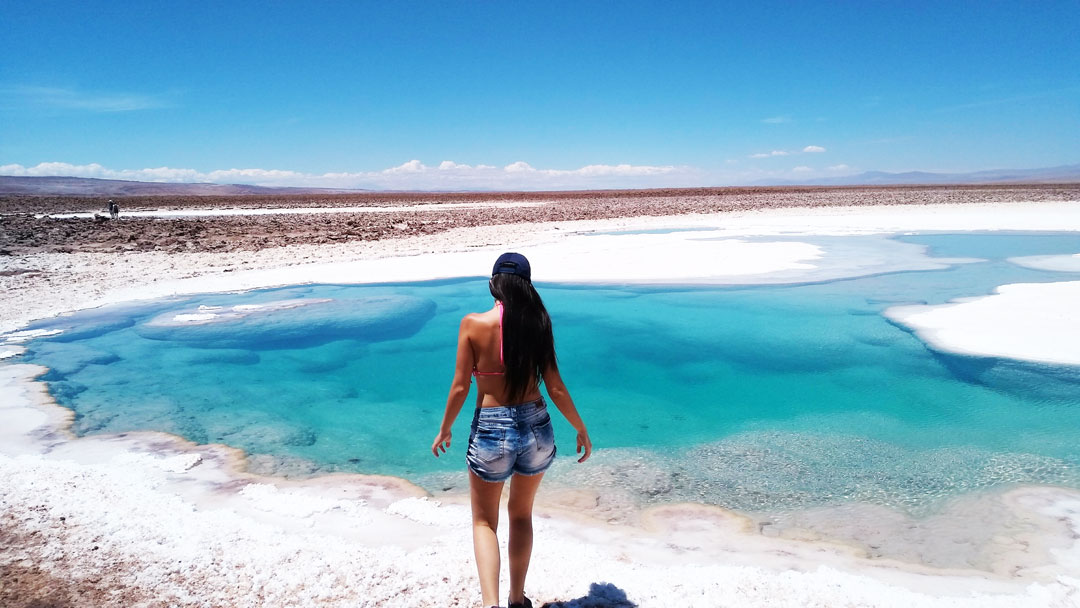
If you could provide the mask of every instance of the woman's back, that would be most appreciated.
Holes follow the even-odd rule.
[[[508,405],[513,401],[505,374],[504,347],[504,333],[501,302],[496,307],[484,313],[474,313],[466,316],[464,323],[474,363],[473,374],[476,380],[478,392],[478,407],[490,407]],[[521,399],[525,401],[534,400],[540,396],[537,380],[532,381],[533,388]]]

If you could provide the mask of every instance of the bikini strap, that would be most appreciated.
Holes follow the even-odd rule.
[[[496,301],[496,307],[499,312],[499,320],[500,342],[499,346],[500,352],[500,364],[505,367],[503,348],[503,327],[502,329],[504,307],[500,301]],[[475,363],[473,364],[472,377],[485,376],[505,375],[505,371],[499,372],[482,372],[477,370]]]

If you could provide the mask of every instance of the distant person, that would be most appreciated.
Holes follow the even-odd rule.
[[[474,548],[484,606],[498,606],[500,561],[497,533],[500,500],[505,480],[512,478],[508,501],[510,582],[508,602],[511,608],[531,608],[531,601],[524,596],[524,585],[533,546],[532,510],[535,496],[545,471],[554,459],[556,450],[551,420],[538,384],[543,381],[549,396],[577,432],[577,453],[583,453],[578,463],[590,458],[592,447],[588,432],[560,375],[556,359],[550,318],[531,281],[531,267],[525,256],[507,252],[497,259],[488,287],[496,302],[490,311],[465,315],[460,325],[454,375],[442,423],[431,449],[436,458],[450,447],[451,428],[469,393],[472,375],[476,378],[478,393],[466,455],[470,485]]]
[[[119,207],[117,203],[110,199],[109,202],[109,211],[111,219],[116,220],[119,216]]]

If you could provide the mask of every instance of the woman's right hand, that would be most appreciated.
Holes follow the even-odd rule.
[[[584,449],[584,453],[577,462],[582,463],[586,461],[590,456],[592,451],[592,444],[587,431],[581,431],[577,433],[577,453],[581,454]]]

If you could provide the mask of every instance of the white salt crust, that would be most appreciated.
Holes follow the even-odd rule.
[[[130,252],[123,254],[38,254],[0,257],[0,270],[39,269],[46,279],[29,272],[0,278],[0,333],[14,331],[32,320],[123,301],[218,291],[231,291],[314,282],[355,283],[428,280],[483,275],[498,254],[508,249],[524,252],[534,263],[536,281],[625,282],[703,282],[707,283],[790,282],[818,271],[820,248],[793,237],[891,234],[917,231],[1022,230],[1080,231],[1080,202],[1018,202],[977,204],[866,207],[788,208],[718,214],[653,217],[462,228],[432,235],[368,242],[283,247],[249,252],[213,253]],[[670,263],[704,251],[700,238],[722,239],[723,256],[708,254],[706,263]],[[712,232],[610,237],[590,233],[623,230],[667,230],[672,229],[707,229]],[[852,276],[873,272],[884,265],[881,259],[842,270]],[[708,251],[718,251],[715,241]]]
[[[198,312],[190,312],[175,314],[167,318],[158,317],[148,323],[157,326],[184,325],[197,324],[201,325],[213,322],[220,322],[235,321],[256,313],[271,312],[320,304],[332,301],[324,298],[309,298],[307,299],[294,299],[269,302],[257,305],[241,305],[231,306],[225,311],[224,307],[199,305]]]
[[[476,606],[480,601],[472,559],[468,506],[433,501],[404,486],[359,476],[333,476],[301,483],[259,478],[237,472],[229,450],[200,447],[152,433],[70,439],[46,430],[55,420],[29,430],[6,427],[0,452],[0,501],[20,532],[42,539],[39,544],[9,549],[0,555],[0,563],[26,559],[68,581],[95,580],[107,575],[125,587],[124,596],[107,605],[362,606]],[[1069,606],[1080,590],[1080,580],[1071,574],[1080,563],[1080,545],[1064,543],[1048,549],[1046,563],[1011,576],[961,570],[941,571],[883,560],[868,560],[842,544],[766,538],[738,516],[714,508],[678,504],[652,511],[646,527],[614,526],[537,509],[535,549],[528,584],[529,594],[538,601],[565,601],[571,606],[596,606],[622,597],[643,607],[701,603],[745,606],[1020,607]],[[1006,503],[1033,522],[1064,522],[1073,533],[1080,532],[1080,493],[1050,488],[1013,490]],[[41,392],[13,395],[7,389],[39,371],[31,365],[0,366],[0,385],[10,397],[0,407],[3,420],[42,419]],[[9,439],[17,433],[38,438],[15,449]]]
[[[13,530],[43,541],[0,551],[0,563],[29,562],[72,582],[114,575],[126,591],[110,605],[361,606],[479,606],[467,505],[435,502],[404,481],[383,478],[336,475],[303,482],[258,477],[242,472],[235,451],[219,446],[197,446],[156,432],[74,439],[65,431],[71,413],[50,404],[41,385],[29,381],[41,368],[0,363],[0,502]],[[644,607],[695,604],[753,606],[948,606],[953,607],[1076,606],[1080,585],[1080,493],[1058,488],[1020,488],[993,499],[1033,527],[1025,540],[1001,538],[1000,566],[989,571],[941,570],[860,556],[858,549],[826,541],[768,538],[740,516],[703,506],[668,507],[652,511],[641,526],[611,525],[553,507],[537,506],[537,540],[526,591],[537,601],[565,601],[570,606],[617,605],[620,597]],[[55,273],[49,285],[11,280],[25,292],[0,291],[1,330],[12,330],[35,318],[111,302],[195,292],[245,289],[298,282],[416,280],[453,276],[476,263],[483,269],[502,249],[520,249],[535,260],[539,280],[560,280],[559,273],[577,272],[576,239],[606,239],[602,236],[563,237],[569,231],[650,228],[710,227],[729,240],[733,255],[753,255],[757,274],[812,271],[820,252],[797,241],[748,242],[746,236],[892,233],[921,230],[1080,230],[1080,203],[1015,203],[911,208],[792,209],[724,215],[495,227],[367,246],[306,247],[247,254],[130,254],[116,267],[102,255],[24,256],[16,262]],[[696,243],[643,239],[652,255],[662,255],[668,245],[692,251]],[[710,276],[736,276],[747,267],[733,261]],[[323,262],[345,258],[348,263],[282,266],[294,262]],[[221,276],[221,268],[264,268]]]
[[[1054,255],[1028,256],[1009,258],[1008,261],[1021,266],[1037,269],[1061,272],[1080,272],[1080,253],[1070,255]]]
[[[1055,364],[1080,365],[1080,281],[1050,283],[1000,285],[991,296],[960,299],[944,305],[926,306],[922,305],[894,307],[884,311],[887,317],[914,330],[921,339],[940,350],[971,355],[1008,358]]]
[[[498,254],[509,249],[527,254],[534,263],[536,281],[760,283],[796,281],[802,275],[818,280],[820,248],[794,237],[892,234],[919,231],[980,231],[1009,230],[1080,231],[1080,202],[1018,202],[1010,203],[866,207],[788,208],[718,214],[521,224],[456,229],[433,235],[368,242],[283,247],[250,252],[210,253],[129,252],[123,255],[79,253],[0,256],[0,270],[38,269],[45,277],[32,273],[0,277],[0,333],[11,332],[33,320],[118,302],[205,292],[230,291],[315,282],[354,283],[427,280],[483,275]],[[606,237],[590,233],[623,230],[668,230],[672,229],[709,229],[708,238],[722,239],[723,256],[709,255],[706,263],[664,264],[663,260],[687,261],[674,255],[691,255],[702,250],[700,233]],[[856,258],[842,273],[853,276],[890,268],[886,259],[869,260],[864,265]]]

